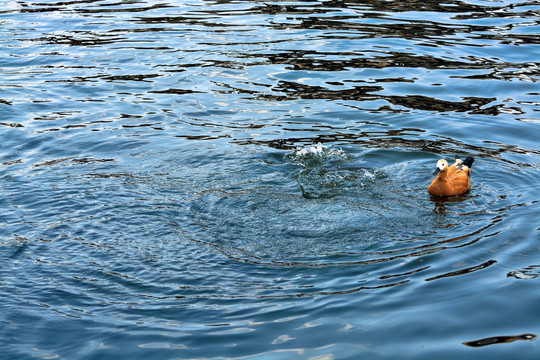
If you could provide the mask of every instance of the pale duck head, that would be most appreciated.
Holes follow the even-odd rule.
[[[440,159],[437,163],[435,172],[433,173],[436,174],[437,174],[444,171],[448,166],[448,162],[444,159]]]

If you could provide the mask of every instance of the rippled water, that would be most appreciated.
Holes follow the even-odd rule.
[[[540,280],[540,122],[539,1],[273,1],[43,1],[0,1],[0,264],[0,353],[2,358],[129,359],[209,358],[432,359],[538,359]],[[437,159],[458,156],[475,156],[471,192],[446,200],[426,194]]]

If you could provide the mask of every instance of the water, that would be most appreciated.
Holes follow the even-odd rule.
[[[531,1],[396,2],[294,1],[289,2],[231,1],[0,1],[0,297],[0,358],[124,359],[231,358],[260,359],[404,359],[535,359],[539,358],[540,238],[538,178],[540,174],[539,2]],[[437,159],[454,156],[475,156],[471,192],[453,199],[436,199],[426,194]]]

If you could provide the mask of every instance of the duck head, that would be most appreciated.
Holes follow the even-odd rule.
[[[434,175],[444,171],[448,168],[448,163],[445,159],[441,159],[437,162],[436,169],[434,172]]]

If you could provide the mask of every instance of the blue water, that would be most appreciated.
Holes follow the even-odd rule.
[[[104,1],[0,1],[0,359],[407,359],[538,359],[540,326],[540,45],[540,4],[536,1],[357,2],[349,1]],[[449,199],[431,198],[427,191],[437,159],[474,156],[471,192]]]

